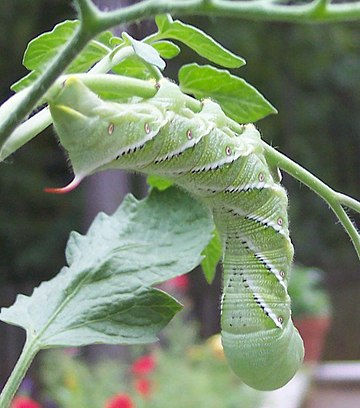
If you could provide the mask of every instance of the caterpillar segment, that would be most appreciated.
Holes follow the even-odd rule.
[[[223,291],[221,303],[222,344],[229,364],[245,383],[258,390],[273,390],[286,384],[294,375],[302,363],[304,353],[303,342],[291,319],[290,298],[286,290],[293,257],[293,249],[289,236],[287,212],[287,195],[275,170],[268,168],[259,133],[253,125],[239,125],[225,115],[218,104],[210,100],[203,101],[198,111],[191,110],[190,98],[182,93],[178,86],[166,80],[160,82],[158,91],[153,98],[120,103],[103,101],[75,77],[70,77],[56,96],[49,103],[54,125],[62,145],[68,153],[75,175],[74,181],[67,187],[52,192],[64,192],[74,187],[88,174],[111,168],[118,168],[166,177],[209,206],[223,243]]]

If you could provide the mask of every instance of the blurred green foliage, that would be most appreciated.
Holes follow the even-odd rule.
[[[195,408],[201,407],[214,408],[220,407],[227,408],[253,408],[261,406],[261,401],[265,398],[264,394],[247,386],[232,372],[225,359],[221,343],[220,334],[213,335],[205,343],[199,343],[191,321],[185,322],[175,318],[164,331],[168,343],[167,348],[159,349],[156,355],[157,367],[151,379],[154,383],[154,392],[146,403],[138,406],[145,408],[160,408],[165,407],[180,408],[184,407]]]
[[[294,265],[291,274],[288,289],[289,294],[291,298],[291,305],[292,313],[295,319],[312,316],[329,316],[331,313],[331,308],[329,296],[323,285],[323,280],[324,276],[323,271],[316,268],[308,267],[301,265]]]
[[[228,366],[221,347],[220,335],[216,335],[204,342],[199,342],[196,332],[196,327],[192,321],[180,319],[178,315],[163,332],[163,344],[154,346],[152,352],[143,355],[131,364],[127,364],[122,360],[104,359],[91,363],[75,353],[85,349],[74,349],[66,351],[58,350],[46,351],[43,357],[40,374],[43,386],[43,400],[56,402],[60,408],[86,407],[91,408],[105,407],[105,401],[118,393],[129,396],[137,408],[197,408],[201,407],[214,408],[220,407],[227,408],[258,408],[265,395],[245,385],[232,372]],[[151,360],[153,364],[145,363],[144,359]],[[139,365],[141,358],[143,359],[141,370]],[[143,352],[145,347],[139,347]],[[138,386],[142,383],[148,386]]]
[[[128,376],[128,366],[120,361],[105,359],[94,364],[89,363],[77,355],[76,349],[67,349],[65,350],[56,350],[46,351],[42,359],[42,364],[40,370],[40,375],[44,390],[44,401],[54,401],[59,408],[83,407],[92,408],[105,408],[105,403],[106,399],[117,393],[126,391],[130,388]]]

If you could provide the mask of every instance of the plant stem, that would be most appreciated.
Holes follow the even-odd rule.
[[[34,358],[40,349],[34,339],[29,340],[27,339],[21,354],[6,384],[1,393],[0,398],[0,408],[8,408],[10,405],[12,400],[26,373]]]
[[[103,58],[88,71],[91,74],[106,73],[111,70],[114,66],[118,64],[134,53],[133,47],[127,46],[125,47],[121,46],[117,49],[111,50],[111,52]]]
[[[332,4],[326,0],[314,0],[310,3],[294,5],[279,4],[278,0],[254,0],[250,1],[238,0],[233,1],[225,0],[188,0],[184,1],[174,0],[145,0],[131,6],[111,12],[101,12],[101,26],[103,30],[107,29],[120,23],[124,23],[151,17],[160,14],[169,13],[173,15],[195,15],[219,17],[228,17],[240,19],[270,21],[292,22],[301,23],[352,21],[356,21],[360,19],[360,1]]]
[[[285,171],[290,175],[304,184],[326,201],[341,223],[348,234],[360,259],[360,236],[355,226],[350,219],[342,205],[350,208],[360,213],[360,202],[341,193],[335,191],[311,173],[287,157],[270,146],[263,142],[264,147],[266,152],[266,156],[270,163]]]
[[[357,201],[352,198],[345,195],[341,193],[337,193],[338,198],[342,205],[355,211],[359,213],[360,213],[360,202]]]
[[[297,5],[292,5],[282,4],[275,0],[232,1],[222,0],[209,0],[209,10],[208,15],[215,14],[224,17],[232,17],[253,20],[272,21],[302,23],[323,23],[345,21],[355,21],[360,19],[360,1],[338,4],[331,4],[325,0],[314,0],[310,3],[305,3]]]
[[[38,135],[52,123],[52,119],[48,108],[45,108],[33,116],[16,128],[9,138],[8,137],[0,150],[0,162],[6,159],[10,155],[22,146]]]
[[[24,119],[29,114],[36,104],[43,96],[56,79],[65,69],[87,43],[91,39],[91,35],[89,33],[85,35],[86,30],[82,30],[82,24],[72,38],[44,72],[33,84],[29,90],[17,105],[15,110],[8,116],[3,121],[0,126],[0,146],[2,146],[6,139],[13,131],[16,127],[18,123]]]

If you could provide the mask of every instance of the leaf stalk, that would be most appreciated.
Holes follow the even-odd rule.
[[[37,344],[35,339],[28,337],[25,343],[24,347],[20,356],[7,382],[0,395],[0,408],[7,408],[9,407],[14,396],[23,379],[31,364],[34,358],[40,349]]]
[[[308,187],[323,199],[328,204],[339,220],[348,234],[360,260],[360,234],[343,207],[344,206],[350,208],[360,214],[360,203],[354,199],[334,190],[307,170],[278,151],[264,142],[263,142],[267,158],[271,163],[284,171]]]

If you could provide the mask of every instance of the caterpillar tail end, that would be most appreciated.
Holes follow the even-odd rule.
[[[57,188],[50,187],[44,188],[44,192],[48,193],[57,194],[65,194],[72,191],[73,190],[79,185],[82,179],[80,178],[75,177],[69,184],[63,187]]]
[[[297,330],[291,323],[285,336],[272,336],[272,333],[266,333],[259,339],[255,339],[253,335],[236,336],[223,333],[222,340],[225,354],[229,363],[233,370],[240,378],[246,384],[255,389],[263,391],[271,391],[282,387],[288,383],[294,376],[300,367],[304,357],[304,349],[303,342]],[[275,328],[271,332],[276,333],[279,329]]]

